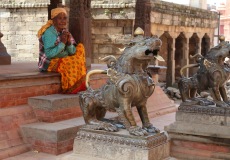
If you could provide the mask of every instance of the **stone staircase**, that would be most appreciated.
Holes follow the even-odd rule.
[[[29,97],[58,93],[60,89],[60,75],[55,73],[45,74],[47,73],[31,72],[33,73],[9,74],[0,74],[0,135],[0,160],[5,158],[14,156],[31,150],[31,145],[23,141],[23,137],[20,131],[20,126],[26,124],[30,124],[38,121],[32,107],[27,104],[27,101]]]
[[[22,134],[26,142],[32,145],[32,149],[39,152],[43,152],[57,155],[63,153],[70,151],[73,147],[73,141],[76,135],[78,129],[84,122],[82,117],[80,117],[82,114],[79,106],[78,99],[78,95],[51,94],[53,95],[40,96],[32,97],[28,98],[28,104],[32,107],[35,114],[39,122],[23,125],[21,127]]]
[[[32,97],[28,98],[28,104],[32,107],[35,114],[39,122],[23,125],[21,127],[23,137],[26,142],[32,145],[33,150],[35,150],[39,152],[43,152],[58,155],[69,151],[73,149],[73,143],[76,136],[78,130],[84,123],[81,110],[79,104],[78,98],[78,94],[69,95],[63,94],[52,94],[52,95]],[[109,118],[114,114],[110,114],[108,118]]]
[[[13,74],[0,74],[0,127],[0,159],[10,157],[32,150],[49,153],[57,155],[72,150],[74,139],[79,128],[84,122],[78,100],[78,95],[68,95],[60,94],[60,75],[56,73],[25,72],[27,73]],[[153,117],[176,111],[176,107],[172,101],[166,96],[159,86],[157,86],[153,95],[149,99],[147,105],[150,117]],[[93,75],[90,82],[91,87],[95,89],[104,84],[107,79],[106,75]],[[115,117],[117,114],[108,113],[107,118]],[[137,111],[133,109],[137,121],[141,121],[137,115]],[[101,69],[104,67],[98,66],[94,66]]]
[[[16,65],[13,72],[5,66],[0,69],[4,69],[6,73],[1,70],[0,73],[0,142],[0,159],[14,156],[28,151],[32,149],[40,151],[38,147],[43,148],[45,141],[38,141],[41,139],[34,139],[33,144],[30,138],[27,139],[26,135],[30,135],[29,133],[33,132],[34,135],[42,133],[44,137],[47,134],[47,145],[54,139],[49,139],[48,135],[56,131],[57,133],[56,137],[60,139],[60,134],[72,131],[76,132],[76,125],[68,126],[60,128],[60,124],[54,122],[59,122],[67,120],[73,120],[72,124],[79,124],[76,118],[81,116],[78,100],[78,95],[64,95],[60,94],[60,74],[56,73],[41,73],[37,71],[31,71],[27,68],[25,72],[20,72]],[[54,144],[50,143],[51,146],[54,145],[56,149],[44,151],[45,152],[55,154],[62,153],[71,150],[73,142],[70,140],[62,140],[61,143]],[[102,76],[98,77],[94,76],[91,83],[92,87],[96,87],[107,80]],[[35,132],[31,131],[25,127],[28,123],[30,128],[36,128],[41,123],[43,127],[47,126],[50,130],[43,134],[44,129],[39,130],[39,127]],[[59,146],[66,146],[65,149],[59,149]],[[25,67],[29,68],[32,64],[30,63]],[[82,124],[84,120],[80,117]],[[65,107],[61,107],[63,104]],[[58,148],[56,144],[59,144]],[[22,131],[25,129],[26,132]],[[13,66],[12,64],[9,68]]]
[[[48,122],[50,123],[59,121],[73,118],[78,117],[82,115],[81,110],[79,106],[79,103],[78,94],[69,94],[71,95],[63,94],[51,94],[53,95],[40,96],[32,97],[28,98],[28,103],[33,109],[37,118],[40,122]]]

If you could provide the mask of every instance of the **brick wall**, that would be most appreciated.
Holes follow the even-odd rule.
[[[30,123],[36,122],[37,120],[31,107],[26,105],[16,106],[18,107],[7,108],[1,109],[0,118],[0,146],[0,159],[4,159],[10,157],[21,154],[30,150],[30,145],[27,144],[23,142],[22,134],[21,133],[19,129],[20,125]]]
[[[36,36],[37,32],[42,25],[44,25],[48,18],[48,6],[51,0],[2,0],[0,3],[0,15],[1,19],[0,24],[0,31],[4,34],[2,41],[7,49],[13,60],[36,60],[38,57],[38,41]],[[91,61],[94,63],[101,63],[98,58],[108,55],[112,55],[119,56],[121,52],[120,48],[124,48],[124,44],[132,38],[135,15],[135,10],[136,0],[91,0],[92,24],[92,38],[93,44]],[[160,36],[166,31],[171,32],[171,36],[177,37],[180,32],[188,33],[189,31],[188,38],[195,32],[203,33],[208,33],[211,38],[213,37],[213,31],[217,24],[217,16],[215,13],[197,8],[160,1],[155,1],[152,4],[152,9],[150,21],[151,21],[151,33]],[[70,2],[66,0],[67,9]]]
[[[171,25],[178,26],[191,27],[210,28],[210,29],[217,28],[217,25],[218,17],[217,13],[209,11],[204,9],[196,8],[191,7],[167,2],[159,1],[161,2],[156,2],[152,5],[151,22],[153,23],[165,25]]]
[[[49,0],[2,0],[0,3],[0,31],[4,34],[2,41],[7,49],[7,51],[11,56],[13,61],[16,60],[25,60],[29,61],[34,60],[38,57],[38,40],[36,36],[37,32],[41,26],[45,24],[48,18],[48,12],[47,7],[49,4]]]
[[[128,42],[132,38],[134,21],[135,17],[135,1],[131,0],[123,0],[109,1],[95,0],[91,2],[92,12],[92,34],[93,46],[92,63],[101,63],[98,57],[104,57],[108,55],[114,55],[118,57],[121,53],[120,49],[124,48],[124,43]]]
[[[123,48],[125,46],[123,44],[130,40],[132,36],[134,28],[135,12],[135,5],[136,1],[128,0],[117,0],[116,2],[111,0],[92,0],[91,6],[92,8],[92,32],[93,44],[92,63],[103,63],[99,61],[99,57],[103,57],[110,54],[117,56],[121,53],[119,48]],[[201,39],[206,32],[209,36],[212,43],[214,34],[214,30],[217,26],[218,15],[216,13],[203,9],[197,8],[161,1],[154,1],[151,5],[150,21],[151,25],[151,33],[160,37],[164,32],[168,32],[175,39],[182,31],[188,39],[196,32]]]

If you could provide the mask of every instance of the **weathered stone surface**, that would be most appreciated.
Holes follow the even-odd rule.
[[[84,122],[82,118],[76,118],[72,119],[59,122],[51,123],[47,123],[41,122],[33,123],[25,125],[22,125],[21,128],[23,135],[23,137],[27,138],[31,138],[39,140],[43,140],[51,142],[57,142],[66,140],[75,137],[79,126],[84,124]]]
[[[230,128],[230,109],[228,108],[223,108],[207,106],[180,106],[177,113],[176,114],[176,122],[170,125],[165,127],[166,131],[171,132],[181,133],[188,134],[204,136],[223,138],[229,138]]]
[[[70,107],[79,106],[78,96],[80,96],[76,94],[71,95],[59,94],[52,94],[54,95],[40,96],[34,97],[30,97],[28,100],[28,104],[32,106],[33,106],[34,109],[41,109],[50,111],[54,111],[62,108],[66,108]]]
[[[39,48],[38,44],[38,40],[36,35],[41,26],[45,24],[48,18],[47,8],[50,3],[49,1],[45,0],[38,1],[34,0],[28,1],[29,0],[13,1],[4,1],[6,0],[0,2],[1,23],[5,25],[0,25],[1,32],[5,35],[2,39],[7,50],[11,56],[13,62],[17,60],[24,61],[35,61],[38,57],[38,52]]]
[[[170,152],[172,156],[181,159],[191,160],[195,158],[196,159],[208,160],[217,158],[224,159],[230,159],[229,153],[230,149],[230,116],[230,108],[223,108],[211,106],[204,106],[192,105],[188,106],[182,105],[178,109],[176,116],[176,122],[165,127],[165,129],[168,133],[170,138],[171,143],[171,147]]]
[[[169,157],[169,144],[167,141],[167,137],[164,132],[158,134],[142,137],[130,136],[128,132],[124,129],[117,132],[93,131],[94,130],[81,129],[78,133],[76,138],[75,138],[73,154],[63,159],[68,160],[78,159],[79,157],[83,157],[83,158],[79,160],[84,160],[84,157],[89,158],[92,160],[96,159],[105,160],[115,160],[119,159],[126,160],[160,160]]]
[[[73,149],[73,145],[74,139],[75,138],[80,127],[85,123],[82,116],[78,118],[73,118],[68,120],[57,122],[51,123],[37,122],[25,125],[20,126],[23,137],[26,142],[32,145],[33,150],[38,150],[36,151],[43,152],[57,155],[63,153],[64,153]],[[117,115],[115,115],[111,113],[106,115],[106,118],[113,118]]]

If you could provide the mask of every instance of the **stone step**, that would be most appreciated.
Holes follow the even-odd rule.
[[[27,144],[23,144],[21,145],[20,145],[9,148],[4,149],[0,151],[0,158],[1,160],[11,157],[16,156],[29,151],[31,150],[31,145]]]
[[[33,97],[29,97],[28,100],[28,104],[34,107],[32,108],[34,109],[41,109],[49,111],[54,111],[63,108],[67,108],[75,106],[79,106],[79,95],[77,94],[54,94],[50,95],[40,96]]]
[[[215,147],[210,145],[211,148],[212,146],[212,150],[210,147],[210,150],[205,148],[208,148],[204,145],[200,144],[199,146],[188,147],[184,146],[171,145],[170,152],[171,156],[172,156],[179,159],[194,160],[194,159],[211,160],[229,159],[230,159],[230,157],[229,150],[225,150],[222,148],[223,151],[213,151],[214,148]],[[221,148],[220,146],[219,148]]]
[[[28,104],[33,107],[33,109],[39,121],[44,122],[55,122],[59,121],[73,118],[80,117],[82,114],[81,110],[79,106],[79,95],[77,94],[51,94],[53,95],[40,96],[32,97],[28,98]]]
[[[52,95],[40,96],[32,97],[28,98],[28,104],[33,107],[35,113],[39,121],[46,122],[56,122],[61,120],[74,118],[81,116],[82,114],[79,104],[79,95],[77,94],[54,94]],[[155,90],[151,97],[150,96],[147,102],[147,109],[149,114],[149,118],[154,117],[168,113],[175,112],[177,109],[177,107],[172,100],[171,101],[159,86],[156,86]],[[137,111],[136,108],[133,108],[133,112],[135,116],[137,121],[140,121],[140,119]]]
[[[15,64],[8,67],[3,68],[0,72],[0,108],[8,107],[27,104],[27,99],[30,97],[38,96],[55,94],[60,93],[61,89],[61,76],[59,73],[47,72],[39,72],[37,69],[37,64],[28,64],[24,65],[22,64],[14,66]],[[97,74],[99,75],[93,75],[90,78],[90,83],[92,88],[96,88],[100,86],[105,82],[108,77],[105,75]],[[88,68],[88,71],[95,69],[107,69],[106,65],[96,64],[92,64],[91,68]],[[29,69],[32,65],[34,69]],[[23,65],[26,68],[22,68]]]
[[[20,131],[20,125],[22,125],[37,122],[36,116],[35,115],[31,107],[27,105],[22,105],[18,106],[13,106],[9,108],[2,108],[0,114],[0,159],[1,159],[17,155],[18,154],[29,151],[30,149],[27,144],[23,141],[23,137]]]
[[[56,73],[49,73],[31,72],[33,73],[8,74],[4,74],[0,75],[0,108],[2,108],[14,106],[27,104],[27,101],[28,97],[29,97],[52,94],[58,93],[60,90],[60,74]]]
[[[75,118],[58,122],[51,123],[41,122],[33,123],[25,125],[21,125],[21,128],[23,136],[26,142],[32,145],[33,150],[35,150],[39,152],[43,152],[52,154],[56,155],[70,151],[73,149],[73,144],[75,136],[76,137],[78,129],[83,125],[85,124],[83,117],[77,117],[79,118]],[[116,114],[112,113],[108,113],[107,115],[106,113],[106,118],[113,118],[117,116]]]

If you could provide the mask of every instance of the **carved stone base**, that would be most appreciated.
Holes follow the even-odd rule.
[[[170,151],[170,155],[176,158],[189,160],[196,159],[205,159],[209,160],[216,159],[230,159],[230,108],[221,108],[209,106],[201,106],[195,105],[193,106],[180,106],[176,115],[176,122],[165,127],[165,129],[168,133],[171,143]]]
[[[164,132],[143,137],[132,136],[124,129],[122,129],[118,132],[110,132],[90,130],[85,129],[81,129],[78,133],[75,139],[74,144],[73,154],[68,156],[63,159],[66,160],[107,160],[161,160],[165,158],[169,157],[169,144],[167,140],[167,137]]]
[[[4,45],[1,41],[1,39],[3,36],[3,35],[0,31],[0,65],[10,65],[11,63],[11,56],[8,54]]]
[[[0,65],[10,65],[11,64],[11,56],[8,53],[0,53]],[[0,50],[2,49],[0,48]],[[1,47],[1,46],[0,46]]]

